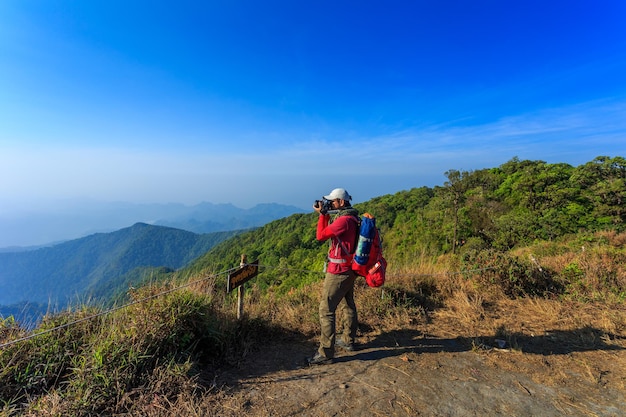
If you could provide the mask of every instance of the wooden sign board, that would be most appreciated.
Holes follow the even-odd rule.
[[[258,273],[258,259],[250,264],[246,264],[237,270],[233,272],[228,275],[227,288],[227,292],[230,292],[256,276]]]

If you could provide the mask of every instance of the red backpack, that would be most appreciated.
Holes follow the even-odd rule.
[[[378,229],[375,224],[375,217],[366,212],[362,217],[360,222],[358,239],[352,263],[352,268],[358,275],[363,276],[370,287],[380,287],[385,283],[387,262],[383,255],[381,237]]]

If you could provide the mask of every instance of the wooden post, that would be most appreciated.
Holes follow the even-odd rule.
[[[243,284],[238,287],[238,291],[237,314],[237,319],[239,320],[243,318],[244,310],[244,291],[245,293],[244,286],[246,284]],[[247,262],[247,258],[245,254],[242,254],[241,257],[240,267],[244,267],[245,266]]]

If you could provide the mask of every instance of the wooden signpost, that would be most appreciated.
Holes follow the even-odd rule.
[[[258,273],[258,267],[259,261],[257,260],[250,264],[246,264],[246,256],[245,254],[241,256],[240,268],[229,274],[227,282],[227,292],[230,293],[233,289],[238,288],[237,318],[241,319],[243,316],[244,283],[255,277]]]

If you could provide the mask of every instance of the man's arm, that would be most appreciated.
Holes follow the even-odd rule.
[[[316,237],[318,241],[324,241],[334,236],[333,230],[329,227],[330,215],[326,214],[320,214],[318,221],[316,233]]]

